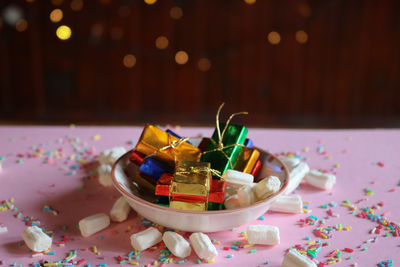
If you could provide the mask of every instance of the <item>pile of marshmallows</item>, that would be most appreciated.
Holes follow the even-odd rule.
[[[181,235],[173,231],[166,231],[162,234],[157,228],[150,227],[145,230],[134,234],[130,237],[132,247],[137,251],[142,251],[152,247],[162,241],[171,253],[177,257],[182,258],[188,257],[191,253],[191,246],[199,258],[208,261],[213,260],[218,254],[216,249],[207,235],[203,233],[192,233],[189,238],[191,244]],[[274,245],[279,244],[280,240],[279,235],[279,230],[276,226],[260,225],[249,225],[247,231],[247,236],[249,244],[257,244]],[[29,248],[36,252],[46,251],[51,247],[52,239],[37,226],[31,226],[26,229],[22,235],[25,242]],[[79,226],[82,236],[87,237],[97,232],[106,228],[110,223],[110,217],[106,214],[100,213],[84,218],[79,222]],[[119,209],[118,218],[127,217],[126,209]],[[122,197],[115,202],[121,207],[121,203],[125,203],[124,206],[130,207]],[[116,215],[115,204],[111,216]]]
[[[282,196],[279,196],[271,205],[269,210],[273,211],[291,213],[302,213],[303,209],[303,204],[300,195],[286,196],[296,189],[303,179],[309,184],[320,189],[327,190],[332,188],[336,181],[335,175],[327,173],[323,173],[318,170],[310,170],[308,164],[295,157],[289,157],[281,156],[280,158],[288,168],[290,172],[290,179],[287,187]],[[224,204],[226,209],[232,209],[249,206],[259,200],[262,200],[277,192],[281,187],[281,183],[278,177],[272,176],[266,178],[257,183],[254,183],[254,177],[250,174],[245,173],[234,170],[228,170],[223,174],[223,178],[227,183],[227,187]]]
[[[191,253],[191,245],[200,259],[208,261],[213,259],[219,254],[208,236],[202,233],[192,233],[189,238],[191,244],[181,235],[172,231],[167,231],[162,234],[157,228],[150,227],[145,230],[134,234],[130,237],[132,247],[138,251],[147,249],[162,241],[172,254],[181,258],[187,258]],[[289,183],[283,195],[278,197],[276,201],[270,205],[270,210],[278,212],[295,213],[303,213],[302,198],[298,195],[286,196],[296,189],[303,179],[309,184],[320,189],[327,190],[332,188],[336,181],[336,177],[332,174],[324,173],[318,170],[310,170],[308,164],[295,157],[279,157],[289,169],[290,173]],[[270,176],[257,183],[253,182],[254,178],[251,174],[247,174],[233,170],[227,170],[223,177],[227,182],[228,186],[224,204],[227,209],[231,209],[248,206],[277,192],[282,185],[278,177]],[[131,208],[124,198],[120,197],[114,204],[109,215],[102,213],[93,215],[80,220],[79,225],[82,236],[87,237],[110,226],[110,221],[121,222],[127,219]],[[249,225],[247,229],[248,244],[276,245],[280,243],[279,228],[274,226],[264,225]],[[100,154],[99,181],[103,186],[111,186],[111,169],[114,162],[127,151],[122,147],[116,147],[105,151]],[[37,226],[31,226],[26,229],[22,235],[25,242],[29,248],[36,252],[46,251],[51,247],[52,239]],[[282,267],[317,267],[316,263],[292,248],[285,256]]]

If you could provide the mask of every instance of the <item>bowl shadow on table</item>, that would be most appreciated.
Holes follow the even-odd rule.
[[[43,212],[40,218],[41,222],[46,228],[55,232],[55,236],[52,243],[63,240],[63,236],[68,235],[70,242],[65,243],[68,248],[68,243],[79,240],[80,244],[84,244],[82,248],[87,248],[94,245],[99,246],[103,250],[120,252],[132,250],[129,239],[137,225],[136,214],[133,210],[126,221],[120,223],[112,222],[109,227],[89,237],[82,237],[77,225],[82,218],[98,213],[104,213],[108,215],[116,199],[120,197],[120,193],[111,186],[105,187],[99,183],[97,175],[85,175],[81,180],[83,188],[78,187],[68,190],[60,190],[61,193],[54,196],[49,196],[46,201],[38,204],[38,209],[42,209],[45,204],[58,211],[58,216],[48,212]],[[86,174],[89,174],[92,169],[85,169]],[[128,226],[132,226],[132,230],[126,232]],[[92,168],[96,168],[97,164],[93,164]],[[67,225],[67,230],[62,228]]]

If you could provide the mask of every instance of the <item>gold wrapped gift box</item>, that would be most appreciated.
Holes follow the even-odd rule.
[[[136,146],[136,150],[148,156],[154,153],[153,157],[158,159],[163,160],[172,164],[176,161],[184,160],[195,161],[199,161],[201,156],[201,151],[196,147],[186,142],[180,142],[179,146],[175,144],[181,140],[176,137],[150,124],[146,124],[143,131],[141,136]]]
[[[260,153],[257,149],[251,148],[243,147],[241,153],[240,151],[239,157],[235,165],[235,170],[240,171],[246,173],[251,173],[258,159],[259,159]]]

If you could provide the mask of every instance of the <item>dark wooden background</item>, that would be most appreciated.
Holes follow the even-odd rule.
[[[400,127],[400,1],[396,0],[258,0],[252,5],[240,0],[159,0],[151,6],[140,0],[85,0],[81,11],[73,11],[70,6],[71,0],[64,0],[60,6],[55,6],[50,0],[22,1],[1,0],[0,15],[11,3],[21,9],[29,26],[24,32],[17,32],[14,25],[9,25],[2,19],[0,25],[0,122],[5,123],[32,123],[139,124],[145,122],[200,125],[213,124],[216,110],[221,102],[226,102],[225,113],[246,110],[251,114],[241,120],[248,125],[281,127]],[[55,36],[56,28],[63,24],[70,26],[73,34],[69,40],[61,41]],[[52,23],[48,16],[54,8],[62,8],[65,17],[58,23]],[[173,58],[178,50],[187,51],[190,60],[184,65],[178,65]],[[160,50],[155,47],[155,40],[161,34],[169,39],[168,49]],[[127,68],[122,64],[125,54],[134,54],[137,62],[133,68]],[[211,68],[206,72],[198,70],[198,60],[204,57],[210,60]],[[271,30],[278,32],[281,38],[280,43],[274,46],[266,37]],[[179,6],[183,12],[182,18],[175,20],[170,17],[170,8]],[[300,29],[309,35],[306,43],[299,43],[294,36]]]

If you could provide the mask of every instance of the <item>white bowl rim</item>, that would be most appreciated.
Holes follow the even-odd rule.
[[[221,210],[201,211],[196,211],[176,209],[162,206],[152,203],[141,198],[129,192],[123,188],[117,180],[115,176],[115,168],[123,158],[134,151],[134,149],[130,150],[117,159],[113,165],[111,173],[112,175],[112,181],[115,188],[119,191],[131,198],[135,201],[139,202],[144,205],[147,205],[153,208],[165,211],[173,211],[178,213],[189,214],[207,215],[214,214],[224,214],[235,213],[239,211],[254,207],[261,206],[266,202],[269,202],[271,198],[277,197],[279,195],[284,192],[289,183],[290,175],[287,167],[278,157],[271,153],[261,149],[254,147],[262,153],[266,154],[269,156],[271,156],[280,163],[287,178],[284,184],[279,191],[272,195],[260,201],[258,201],[249,206],[232,209]]]

